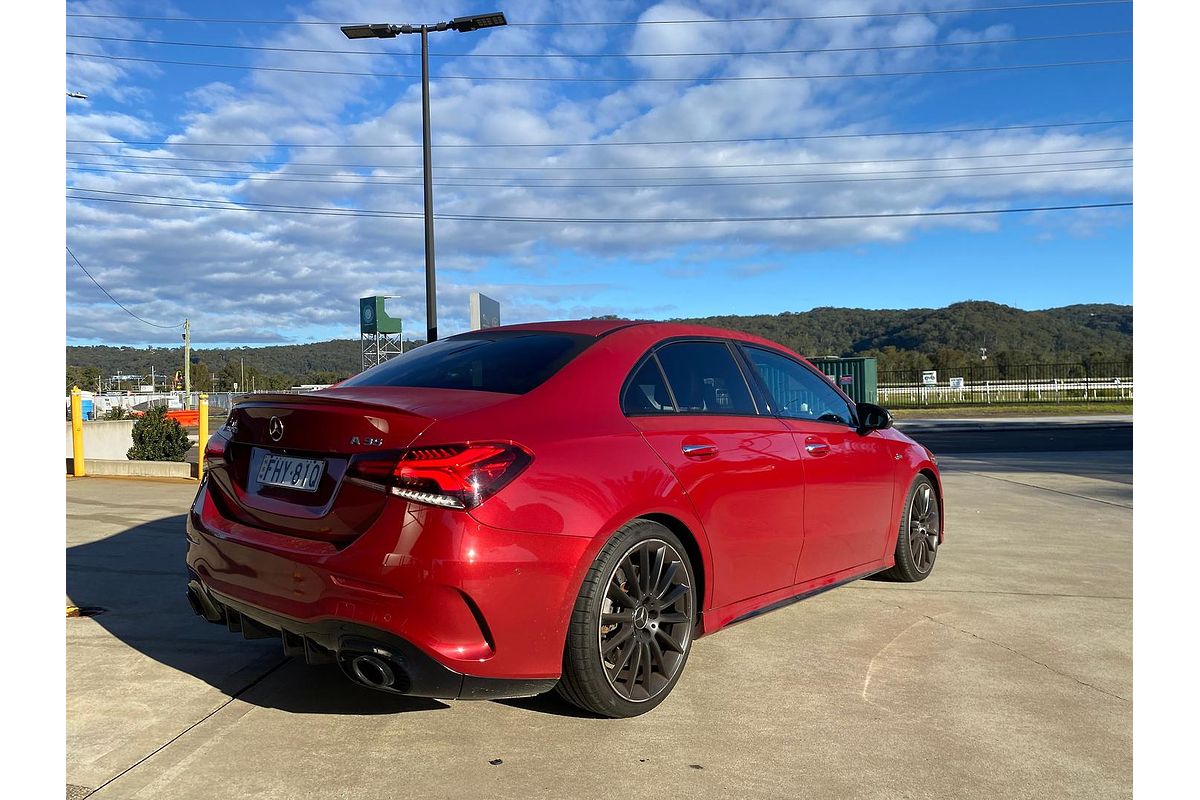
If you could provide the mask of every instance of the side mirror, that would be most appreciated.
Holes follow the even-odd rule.
[[[880,430],[891,428],[893,424],[893,417],[887,409],[872,403],[861,402],[856,404],[856,412],[858,419],[860,432],[867,432],[871,430]]]

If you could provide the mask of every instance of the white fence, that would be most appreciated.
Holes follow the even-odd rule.
[[[963,382],[961,388],[952,388],[945,382],[934,385],[923,385],[919,383],[891,384],[879,384],[878,389],[879,402],[886,407],[1029,402],[1090,402],[1100,400],[1133,400],[1133,377],[1118,377],[1113,378],[1077,378],[1030,380],[1010,380]]]

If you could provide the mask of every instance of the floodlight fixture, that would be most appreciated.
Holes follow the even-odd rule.
[[[455,18],[450,21],[449,27],[460,32],[467,32],[485,28],[497,27],[507,25],[507,20],[502,12],[493,12],[484,14],[473,15]]]
[[[396,26],[385,23],[378,23],[374,24],[365,24],[341,26],[342,33],[349,39],[380,38],[394,38],[400,33]]]

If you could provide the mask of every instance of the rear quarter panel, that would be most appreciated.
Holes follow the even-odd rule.
[[[512,441],[529,449],[534,456],[528,468],[515,480],[470,513],[478,522],[491,527],[530,534],[582,537],[590,541],[573,577],[576,591],[601,548],[619,527],[636,517],[658,514],[676,518],[694,535],[703,561],[705,594],[700,607],[706,607],[712,590],[711,556],[702,526],[679,483],[621,411],[619,393],[625,378],[645,350],[660,337],[654,330],[635,327],[600,339],[541,386],[510,402],[436,422],[422,433],[414,445],[472,441]]]

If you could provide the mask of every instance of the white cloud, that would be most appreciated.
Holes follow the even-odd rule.
[[[959,63],[975,48],[947,48],[958,52],[907,50],[667,59],[438,59],[434,75],[470,75],[479,80],[433,80],[435,206],[439,214],[569,218],[686,218],[858,214],[1019,205],[1127,194],[1129,169],[947,178],[950,169],[1088,159],[1081,155],[1011,158],[1007,154],[1128,146],[1128,137],[1085,129],[902,137],[565,148],[556,143],[750,138],[892,129],[886,85],[865,80],[712,81],[609,84],[486,81],[486,75],[724,77],[874,71]],[[168,140],[176,146],[95,148],[109,153],[213,159],[210,163],[144,159],[107,166],[175,175],[69,172],[70,186],[141,194],[299,206],[420,212],[420,85],[402,79],[281,73],[196,72],[173,120],[155,120],[143,99],[161,90],[154,74],[115,67],[101,75],[77,60],[67,72],[112,87],[129,84],[100,110],[68,108],[69,138]],[[378,291],[402,294],[406,319],[423,319],[421,219],[373,219],[70,201],[67,240],[100,282],[150,320],[174,322],[187,313],[207,341],[284,341],[317,324],[352,335],[356,297]],[[996,220],[958,217],[806,222],[686,224],[541,224],[447,219],[437,221],[442,328],[465,327],[466,295],[477,283],[510,277],[483,290],[504,300],[506,320],[612,313],[649,314],[656,305],[617,308],[588,299],[601,289],[593,282],[556,283],[547,253],[596,260],[623,259],[667,269],[699,269],[739,251],[747,263],[728,271],[743,276],[769,271],[788,253],[874,242],[902,242],[934,229],[989,230]],[[519,28],[432,37],[440,53],[684,52],[869,46],[1002,36],[999,28],[971,30],[958,21],[929,16],[787,24],[641,26],[636,28]],[[68,265],[69,337],[115,341],[166,341],[113,306],[73,265]],[[537,2],[510,13],[512,22],[604,18],[697,19],[731,14],[727,3],[594,4]],[[258,64],[288,68],[408,73],[418,67],[414,58],[269,52],[256,55]],[[273,47],[412,51],[415,37],[355,44],[329,26],[278,26],[254,41]],[[328,1],[306,6],[302,19],[380,21],[399,9]],[[805,3],[805,15],[912,8],[912,2]],[[739,16],[795,16],[794,3],[739,3]],[[839,175],[886,177],[881,170],[940,169],[902,180],[826,183]],[[179,173],[205,167],[290,180],[230,180]],[[755,186],[631,186],[626,184],[748,181],[765,178],[781,183]],[[414,21],[448,17],[444,6],[426,3],[402,10]],[[543,144],[511,149],[450,147],[484,142]],[[371,177],[410,185],[307,182],[298,179],[362,181]],[[251,147],[177,146],[198,141],[252,143]],[[555,188],[558,183],[615,184],[591,188]],[[107,2],[78,5],[93,10],[125,7]],[[1096,154],[1093,160],[1126,157],[1126,152]],[[465,186],[508,181],[525,186]],[[368,164],[368,169],[319,165]],[[119,36],[138,33],[127,23]]]

